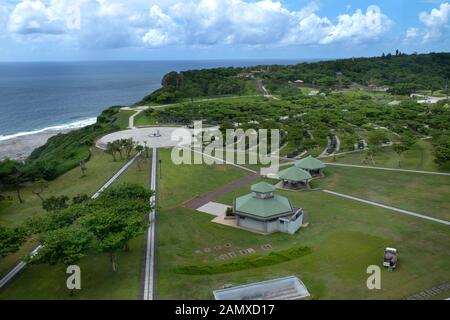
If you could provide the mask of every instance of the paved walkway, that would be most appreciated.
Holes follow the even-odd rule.
[[[439,172],[429,171],[418,170],[400,169],[392,168],[380,167],[370,166],[356,165],[337,163],[328,163],[327,161],[326,165],[334,166],[349,167],[357,168],[370,169],[380,170],[389,171],[400,172],[413,173],[426,174],[437,175],[450,176],[450,173]]]
[[[242,170],[247,171],[253,173],[257,173],[257,171],[251,169],[244,166],[233,163],[221,158],[212,156],[196,150],[192,149],[193,148],[184,147],[184,148],[189,150],[189,149],[194,152],[218,161],[219,162],[224,164],[228,164],[236,167]]]
[[[188,202],[183,205],[184,207],[196,210],[197,209],[213,201],[222,195],[232,191],[257,179],[260,177],[259,173],[254,173],[241,179],[226,185],[218,189],[212,191],[203,196],[194,199]]]
[[[426,300],[430,299],[439,294],[444,293],[450,290],[450,282],[422,291],[418,293],[405,298],[405,300]]]
[[[419,218],[435,222],[446,225],[450,225],[450,222],[448,221],[435,218],[418,213],[386,205],[375,202],[344,194],[328,190],[322,190],[323,192],[337,196],[356,201],[371,205],[382,208],[402,213]]]
[[[214,216],[218,216],[225,215],[227,210],[231,207],[230,206],[223,204],[215,202],[208,202],[208,203],[201,207],[197,208],[197,211],[209,214]]]
[[[116,180],[132,165],[141,154],[143,152],[138,152],[135,156],[122,167],[118,172],[114,174],[114,176],[107,181],[91,198],[94,199],[98,198],[101,193],[102,192],[111,186],[114,182]]]
[[[149,215],[149,220],[150,224],[146,236],[146,245],[145,266],[144,289],[143,296],[143,300],[151,300],[155,299],[155,254],[155,237],[156,225],[155,221],[156,215],[156,191],[157,169],[157,149],[153,147],[151,167],[150,188],[154,193],[150,199],[150,203],[153,208]]]
[[[149,108],[150,107],[144,106],[141,107],[137,107],[136,110],[138,111],[131,116],[130,115],[129,122],[129,128],[131,129],[135,128],[134,123],[134,119],[141,113]]]
[[[123,174],[140,155],[140,151],[128,162],[110,179],[90,198],[96,199],[103,191],[110,187],[113,182]],[[0,280],[0,289],[4,287],[10,281],[23,270],[24,270],[27,264],[23,261],[21,261]],[[31,252],[31,256],[36,255],[42,247],[42,245],[40,245]]]

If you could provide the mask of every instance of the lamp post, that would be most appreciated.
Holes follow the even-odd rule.
[[[160,179],[162,179],[162,161],[163,160],[159,159],[160,174]]]

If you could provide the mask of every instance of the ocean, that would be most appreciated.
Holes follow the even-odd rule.
[[[194,69],[235,66],[250,66],[264,64],[289,64],[301,62],[300,60],[209,60],[205,61],[175,61],[65,62],[13,63],[0,63],[0,159],[5,157],[22,158],[31,152],[32,148],[44,143],[49,136],[94,123],[96,118],[101,111],[112,105],[130,105],[159,88],[163,75],[171,71],[180,71]],[[23,140],[28,145],[27,150],[20,150]]]

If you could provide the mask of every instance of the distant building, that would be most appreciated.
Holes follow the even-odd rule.
[[[297,85],[302,85],[306,82],[303,80],[296,80],[293,82]]]
[[[366,90],[366,91],[371,92],[377,92],[384,93],[388,91],[390,89],[387,87],[381,87],[374,85],[371,84],[370,86],[369,84]]]
[[[237,226],[265,233],[283,232],[293,234],[304,224],[306,214],[303,209],[297,209],[292,206],[288,198],[275,194],[276,187],[266,182],[262,182],[251,186],[252,193],[246,195],[235,199],[233,205],[233,212],[236,217]]]
[[[241,73],[236,76],[239,78],[250,79],[254,79],[255,77],[254,73],[250,72],[246,72],[248,73]]]
[[[390,106],[397,106],[401,104],[401,101],[395,100],[390,102],[387,104]]]

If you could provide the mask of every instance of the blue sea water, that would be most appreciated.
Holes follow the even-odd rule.
[[[0,141],[49,130],[73,128],[93,123],[100,112],[111,105],[128,105],[140,100],[144,96],[159,88],[162,76],[168,72],[218,67],[237,66],[250,66],[264,64],[288,64],[301,62],[284,60],[209,60],[207,61],[186,61],[104,62],[0,63]]]

